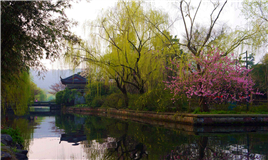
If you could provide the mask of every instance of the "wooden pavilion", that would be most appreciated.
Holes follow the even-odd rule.
[[[87,78],[84,77],[78,74],[75,74],[73,75],[63,79],[60,76],[61,80],[61,83],[65,85],[70,89],[77,89],[77,91],[79,91],[83,96],[85,89],[85,87],[88,82]]]

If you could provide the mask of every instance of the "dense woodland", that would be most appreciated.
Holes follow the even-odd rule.
[[[210,24],[205,26],[196,22],[200,13],[199,9],[203,4],[201,0],[196,7],[186,0],[180,0],[176,5],[180,19],[180,23],[184,28],[184,37],[179,39],[177,35],[172,35],[170,29],[174,22],[167,13],[152,6],[148,3],[140,1],[120,1],[113,7],[100,14],[97,20],[84,24],[89,34],[87,40],[80,39],[69,30],[76,23],[68,19],[65,13],[65,9],[70,8],[73,1],[45,1],[25,2],[9,1],[1,2],[1,47],[2,51],[1,58],[1,107],[3,111],[8,107],[12,107],[16,114],[23,114],[27,112],[28,104],[32,103],[35,99],[44,100],[42,92],[32,81],[29,72],[30,68],[40,69],[38,74],[42,77],[46,70],[45,66],[41,63],[41,59],[49,59],[53,61],[59,57],[60,53],[64,53],[65,60],[75,68],[82,63],[87,64],[85,70],[90,81],[87,86],[85,96],[88,107],[109,107],[119,109],[147,110],[156,111],[183,111],[190,112],[200,107],[200,111],[208,111],[212,109],[223,109],[231,103],[235,103],[242,106],[252,102],[254,96],[265,97],[268,91],[268,54],[260,53],[259,48],[267,48],[268,18],[268,1],[253,1],[243,0],[241,9],[248,22],[248,26],[234,29],[230,26],[217,27],[222,11],[227,9],[226,4],[231,2],[215,1],[211,2],[212,9],[209,16]],[[51,93],[59,97],[58,102],[63,105],[69,102],[75,97],[76,91],[67,89],[57,84],[53,84]],[[257,65],[252,58],[257,54],[266,54]],[[242,51],[248,50],[249,55],[238,53],[238,48],[247,48]]]

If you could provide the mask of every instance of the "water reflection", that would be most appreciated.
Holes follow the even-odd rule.
[[[195,135],[190,134],[176,130],[165,129],[161,127],[155,127],[148,125],[132,122],[123,121],[101,117],[95,117],[91,116],[86,118],[85,129],[89,132],[85,132],[91,145],[90,150],[87,155],[89,159],[97,159],[101,158],[106,159],[182,159],[267,159],[268,146],[267,133],[253,133],[219,134]],[[98,147],[93,147],[96,142]]]
[[[21,131],[21,134],[24,140],[25,140],[23,145],[24,147],[24,149],[28,150],[29,148],[29,147],[33,133],[34,133],[34,129],[38,127],[38,125],[42,122],[43,118],[44,117],[23,116],[25,117],[16,117],[13,115],[1,115],[1,124],[8,127],[20,129],[18,130]]]
[[[78,133],[74,133],[72,134],[61,134],[61,138],[60,139],[59,144],[63,141],[65,141],[69,143],[74,143],[71,145],[76,146],[74,145],[79,145],[80,140],[81,141],[85,141],[87,139],[86,135]]]
[[[65,114],[67,115],[45,116],[37,116],[31,115],[33,118],[26,117],[22,118],[12,118],[8,117],[8,121],[2,116],[2,123],[20,127],[24,136],[27,141],[25,146],[29,148],[28,159],[120,159],[145,159],[154,160],[158,159],[165,160],[187,159],[191,160],[202,159],[210,160],[214,159],[218,160],[227,159],[245,159],[249,160],[258,159],[268,159],[268,136],[267,132],[259,132],[237,133],[230,133],[192,132],[180,130],[182,129],[160,126],[155,126],[124,120],[93,116],[78,116]],[[214,126],[212,129],[218,131]]]
[[[103,147],[95,148],[91,148],[91,151],[87,157],[92,159],[92,154],[97,153],[102,156],[97,157],[106,157],[103,159],[139,159],[143,158],[148,159],[266,159],[268,150],[267,141],[267,133],[258,133],[220,134],[197,135],[193,135],[186,133],[182,133],[178,130],[170,130],[159,127],[154,127],[142,124],[131,122],[127,122],[111,119],[96,117],[87,117],[85,127],[89,132],[86,133],[92,144],[98,142],[98,145]],[[92,152],[92,150],[97,150],[102,148],[102,152]],[[107,139],[103,138],[107,136]]]

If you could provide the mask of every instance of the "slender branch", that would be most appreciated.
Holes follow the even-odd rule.
[[[105,29],[103,22],[105,21],[102,21],[102,26],[104,30],[108,36],[111,41],[107,41],[109,42],[112,44],[121,51],[123,50],[117,45],[113,39],[113,37],[112,39],[109,33],[106,28]],[[112,41],[113,43],[110,42]]]
[[[191,35],[190,40],[191,42],[192,36],[192,31],[194,24],[195,19],[198,11],[201,5],[202,1],[203,0],[200,0],[199,4],[197,8],[194,16],[193,21],[191,21],[190,35]],[[189,17],[190,17],[190,16],[189,15]]]
[[[137,37],[139,40],[140,42],[141,40],[139,36],[138,32],[132,19],[132,18],[129,17],[130,20],[135,32]],[[124,1],[123,4],[124,4],[126,9],[127,9],[128,15],[131,16],[129,10],[126,5]],[[134,15],[137,10],[140,6],[140,2],[139,5],[135,11],[132,16]]]
[[[209,39],[213,28],[221,13],[223,9],[227,2],[227,0],[226,0],[222,7],[221,8],[216,18],[211,25],[209,29],[209,31],[206,37],[206,38],[203,43],[201,48],[199,49],[197,53],[199,54],[200,53],[202,49],[205,45]],[[213,10],[212,14],[214,12]]]
[[[190,41],[190,40],[189,36],[186,22],[184,17],[183,8],[182,10],[183,5],[182,7],[183,0],[181,0],[180,5],[180,9],[183,21],[185,29],[187,40]]]

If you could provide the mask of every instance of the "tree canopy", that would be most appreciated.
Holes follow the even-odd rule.
[[[257,34],[256,38],[255,38],[250,42],[254,45],[264,45],[267,47],[268,43],[267,45],[268,24],[268,0],[244,0],[242,4],[243,7],[242,10],[243,13],[248,20],[249,22],[250,30],[255,30]]]
[[[168,62],[167,59],[172,55],[181,53],[179,46],[175,44],[168,31],[168,15],[158,10],[154,10],[150,6],[145,8],[145,4],[139,1],[138,2],[134,1],[127,2],[123,1],[119,1],[115,7],[108,10],[101,15],[97,21],[95,21],[88,25],[91,29],[91,41],[83,44],[76,48],[72,45],[66,56],[70,58],[72,63],[78,64],[82,61],[88,62],[88,64],[99,66],[98,72],[104,72],[111,78],[115,80],[118,87],[126,97],[130,89],[135,93],[143,94],[150,88],[151,84],[161,82],[165,76],[165,66]]]
[[[218,50],[213,50],[208,53],[201,52],[199,57],[194,57],[193,61],[191,61],[184,65],[179,61],[173,61],[174,65],[176,65],[177,69],[170,69],[176,73],[177,76],[171,77],[172,81],[167,81],[167,87],[173,92],[174,96],[186,94],[188,98],[199,97],[199,105],[203,111],[209,111],[208,104],[210,103],[228,101],[242,101],[248,98],[250,93],[253,93],[253,88],[254,84],[251,77],[246,75],[252,70],[247,69],[243,67],[239,63],[237,64],[235,59],[232,59],[226,56],[222,57],[222,55],[225,53]],[[218,97],[217,101],[214,99]],[[197,70],[197,66],[199,66]]]
[[[27,71],[30,67],[34,68],[45,69],[40,60],[45,58],[52,60],[58,57],[60,52],[63,48],[66,40],[74,42],[78,42],[78,38],[71,33],[69,29],[74,23],[69,20],[63,11],[71,6],[69,1],[3,1],[1,5],[1,63],[2,81],[8,81],[15,77],[22,71]]]
[[[260,64],[253,65],[251,74],[255,82],[255,88],[258,88],[262,93],[266,93],[267,98],[268,100],[268,52],[262,59]]]
[[[1,99],[3,100],[4,106],[8,105],[14,106],[13,104],[17,105],[16,110],[21,106],[27,106],[28,98],[22,97],[23,96],[27,96],[29,87],[30,89],[29,76],[29,69],[30,67],[39,69],[39,73],[46,70],[45,66],[40,61],[45,58],[52,60],[52,61],[59,57],[60,52],[64,49],[67,41],[70,43],[75,43],[79,42],[79,38],[74,35],[69,30],[71,26],[75,24],[75,23],[69,20],[65,14],[65,8],[71,8],[70,1],[3,1],[1,4],[1,82]],[[24,92],[19,92],[21,88]],[[24,90],[23,87],[27,87]]]

